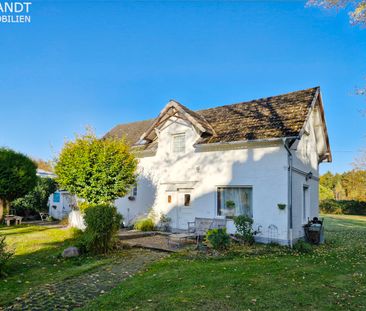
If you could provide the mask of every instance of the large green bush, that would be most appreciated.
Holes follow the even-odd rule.
[[[366,215],[366,202],[362,201],[346,200],[323,200],[325,201],[320,202],[319,207],[321,212],[327,214],[341,214],[362,215]]]
[[[7,251],[6,247],[5,238],[4,236],[0,236],[0,277],[6,275],[5,270],[6,265],[8,260],[12,257],[13,253]]]
[[[75,141],[66,142],[62,150],[56,163],[55,170],[57,177],[57,181],[62,188],[91,204],[100,204],[111,203],[116,199],[124,196],[130,191],[132,186],[136,184],[137,172],[137,161],[130,149],[129,145],[122,139],[99,139],[90,130],[87,134],[76,137]]]
[[[226,228],[220,228],[216,229],[212,229],[208,231],[206,235],[206,239],[212,247],[213,249],[218,250],[224,250],[228,248],[230,244],[230,236],[226,233]]]
[[[57,186],[55,181],[51,178],[47,178],[37,177],[37,183],[33,190],[32,190],[27,194],[23,197],[13,201],[12,206],[16,211],[17,215],[26,215],[30,212],[48,212],[48,202],[49,196],[57,190]]]
[[[150,218],[145,218],[138,220],[134,225],[134,229],[142,231],[152,231],[155,229],[155,225],[153,220]]]
[[[119,230],[122,219],[122,215],[118,213],[116,208],[114,206],[106,204],[102,204],[100,205],[91,206],[85,209],[85,214],[84,218],[86,225],[86,229],[81,238],[82,240],[82,244],[85,249],[84,250],[91,253],[106,253],[112,249],[116,240],[115,241],[116,234]]]
[[[30,158],[22,154],[6,148],[0,148],[0,220],[3,215],[3,208],[8,215],[10,208],[10,203],[16,199],[25,195],[35,187],[36,183],[36,165]]]

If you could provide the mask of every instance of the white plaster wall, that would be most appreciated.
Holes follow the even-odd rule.
[[[303,186],[307,184],[308,188],[310,201],[309,219],[319,216],[319,196],[318,191],[319,183],[318,179],[319,175],[319,169],[317,145],[316,137],[314,127],[316,115],[312,112],[305,127],[307,134],[304,134],[298,144],[296,149],[293,153],[293,167],[301,170],[305,172],[312,172],[314,178],[306,180],[304,175],[294,172],[293,175],[293,238],[296,239],[304,236],[303,225],[304,223],[302,214],[303,208]]]
[[[68,215],[71,211],[71,206],[70,206],[72,202],[70,202],[70,195],[68,192],[62,191],[57,191],[54,193],[60,193],[60,202],[54,202],[53,200],[54,194],[51,194],[49,198],[48,204],[49,208],[49,215],[55,218],[56,219],[62,219]]]
[[[135,201],[130,201],[125,197],[116,201],[116,205],[127,221],[131,221],[139,215],[145,215],[152,207],[157,220],[163,212],[173,219],[172,226],[181,229],[187,229],[187,221],[193,221],[195,217],[217,217],[216,206],[216,186],[251,186],[253,190],[253,216],[256,227],[261,226],[262,230],[261,240],[268,241],[268,226],[274,225],[278,228],[277,232],[273,231],[271,237],[282,241],[287,240],[288,217],[287,208],[282,211],[277,208],[278,203],[287,203],[288,198],[287,187],[287,153],[281,144],[264,147],[241,147],[236,149],[224,150],[221,146],[206,152],[193,147],[199,135],[190,125],[181,120],[175,120],[166,123],[165,127],[159,133],[159,145],[155,156],[140,158],[139,166],[140,170],[140,181],[138,185],[138,193]],[[171,134],[186,133],[186,152],[182,154],[173,154],[171,148]],[[169,192],[168,183],[195,182],[194,189]],[[183,201],[184,193],[191,193],[191,207],[179,207],[179,202]],[[235,231],[234,225],[229,222],[228,227],[230,233]],[[169,205],[167,198],[169,193],[172,197],[172,201]]]

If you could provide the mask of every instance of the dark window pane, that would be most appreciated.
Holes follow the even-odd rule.
[[[184,206],[190,206],[190,194],[185,194],[184,197]]]

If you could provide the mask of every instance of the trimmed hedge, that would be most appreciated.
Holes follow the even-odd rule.
[[[346,200],[337,200],[339,201],[332,199],[328,200],[325,200],[320,202],[319,206],[320,210],[322,213],[331,214],[341,214],[362,215],[366,215],[366,202],[364,201]]]

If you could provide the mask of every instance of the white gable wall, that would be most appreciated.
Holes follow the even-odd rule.
[[[275,240],[286,244],[288,237],[288,209],[280,210],[277,206],[278,202],[287,204],[288,197],[287,186],[288,175],[287,166],[287,154],[282,144],[260,145],[241,146],[228,148],[223,145],[210,146],[209,151],[204,148],[195,148],[194,144],[199,137],[194,128],[184,121],[179,119],[166,122],[158,134],[159,144],[155,156],[143,157],[139,161],[140,178],[136,200],[131,202],[127,197],[117,200],[116,205],[128,223],[139,215],[146,215],[149,209],[153,209],[157,221],[162,213],[172,218],[172,226],[179,229],[187,229],[187,221],[193,221],[195,217],[217,217],[217,208],[216,204],[217,196],[217,186],[251,186],[253,190],[253,216],[256,228],[261,225],[262,234],[260,238],[264,241]],[[186,151],[182,154],[172,154],[171,136],[178,133],[186,133]],[[191,206],[187,207],[182,206],[184,194],[191,193]],[[235,228],[230,220],[228,226],[229,231],[233,233]],[[168,204],[168,195],[171,195],[172,202]],[[268,227],[272,225],[274,229],[268,232]],[[177,187],[187,188],[176,191]]]
[[[319,160],[318,149],[321,144],[324,149],[324,138],[319,139],[315,133],[316,128],[320,127],[319,118],[319,112],[316,108],[310,115],[307,123],[305,126],[305,132],[293,152],[293,166],[295,169],[293,173],[293,238],[295,239],[303,236],[303,224],[307,222],[303,218],[303,187],[307,185],[308,189],[309,209],[307,215],[310,219],[319,216],[319,196],[318,192],[319,182]],[[306,180],[305,173],[312,173],[312,178]],[[304,173],[298,172],[297,170],[304,172]]]

